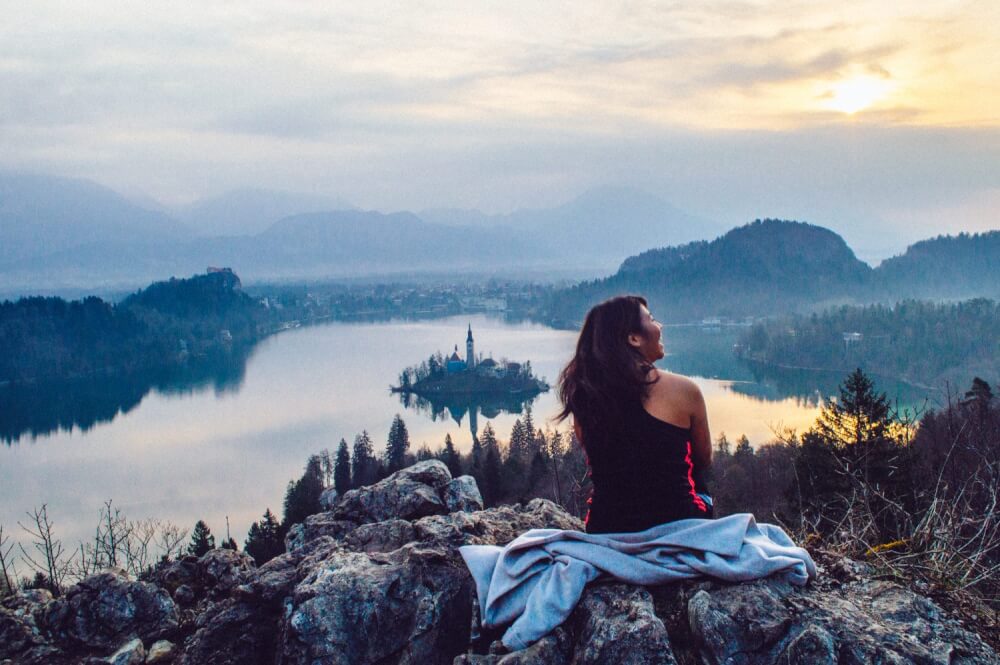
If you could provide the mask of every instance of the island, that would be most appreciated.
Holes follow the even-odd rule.
[[[450,395],[517,395],[531,398],[551,387],[543,380],[534,376],[529,361],[522,363],[505,360],[497,361],[490,357],[476,357],[474,350],[474,340],[470,323],[468,328],[465,359],[459,356],[457,343],[453,353],[445,359],[439,351],[418,365],[406,368],[400,373],[398,386],[391,386],[391,392],[416,395],[427,398]]]

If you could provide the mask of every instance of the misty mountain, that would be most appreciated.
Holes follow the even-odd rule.
[[[858,259],[842,238],[828,229],[798,221],[761,220],[732,230],[711,242],[701,241],[645,251],[625,260],[615,274],[555,293],[548,313],[556,324],[575,325],[592,305],[612,295],[634,292],[645,296],[662,321],[689,322],[712,316],[732,317],[765,316],[800,311],[815,311],[843,303],[893,303],[906,298],[937,299],[965,299],[975,297],[1000,297],[1000,231],[972,235],[944,236],[920,242],[874,269]]]
[[[545,209],[526,209],[503,215],[488,215],[477,210],[444,209],[423,211],[420,215],[428,221],[454,226],[505,229],[546,251],[577,259],[616,265],[626,257],[654,246],[672,245],[707,238],[724,230],[720,224],[681,211],[660,198],[638,189],[611,187],[590,189],[580,196],[557,207]]]
[[[607,278],[584,283],[556,294],[550,309],[552,319],[566,323],[580,321],[589,307],[603,299],[622,293],[644,294],[658,318],[663,321],[686,322],[710,316],[742,317],[759,316],[813,306],[820,302],[863,296],[871,278],[872,268],[859,260],[839,235],[827,229],[805,223],[767,219],[736,228],[710,242],[696,242],[676,247],[651,250],[627,259],[615,274]]]
[[[190,230],[164,213],[143,209],[111,190],[90,181],[24,173],[0,172],[0,264],[27,259],[91,243],[157,243],[181,240],[191,235]]]
[[[964,232],[956,236],[940,236],[913,244],[901,255],[883,261],[875,270],[877,289],[884,297],[898,298],[935,298],[962,299],[980,296],[1000,299],[1000,230],[970,235]]]
[[[353,205],[341,198],[299,193],[247,188],[228,192],[222,195],[202,200],[190,205],[176,208],[175,215],[194,229],[200,236],[232,236],[255,235],[264,231],[277,221],[296,214],[355,209]]]
[[[488,216],[472,211],[432,211],[427,220],[408,212],[387,214],[358,210],[337,199],[259,190],[240,190],[179,210],[185,225],[159,210],[146,209],[96,184],[66,179],[15,175],[6,177],[0,207],[1,273],[8,293],[29,293],[39,289],[94,286],[126,288],[172,275],[200,272],[210,265],[234,267],[250,280],[334,277],[393,272],[503,271],[561,269],[609,270],[628,254],[654,244],[687,240],[704,235],[708,224],[672,208],[663,201],[636,190],[596,189],[562,206],[547,210],[523,210],[503,216]]]

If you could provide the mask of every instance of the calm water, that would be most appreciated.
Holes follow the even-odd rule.
[[[431,411],[408,409],[388,389],[402,368],[458,344],[463,357],[467,322],[471,321],[478,353],[531,362],[535,373],[553,383],[572,352],[576,334],[529,323],[511,323],[479,316],[417,322],[339,323],[284,332],[210,370],[153,377],[126,385],[105,381],[41,389],[28,393],[0,393],[0,470],[0,524],[17,539],[26,512],[46,502],[58,534],[70,548],[93,533],[102,503],[110,497],[130,519],[157,517],[190,528],[197,519],[204,519],[218,538],[225,535],[225,518],[228,514],[233,535],[241,545],[247,529],[269,506],[279,517],[286,483],[300,475],[308,456],[368,429],[378,450],[383,449],[393,415],[400,412],[407,425],[414,450],[425,442],[436,449],[449,433],[461,451],[472,446],[469,414],[432,418]],[[744,432],[755,445],[772,439],[772,431],[789,427],[802,430],[815,420],[822,395],[832,394],[842,377],[794,374],[761,376],[735,361],[730,351],[735,332],[709,334],[697,328],[671,327],[663,331],[668,354],[661,366],[696,377],[706,397],[713,437],[724,431],[732,441]],[[518,414],[487,407],[477,416],[480,430],[488,420],[505,440]],[[558,410],[554,390],[533,400],[534,421],[540,426]]]

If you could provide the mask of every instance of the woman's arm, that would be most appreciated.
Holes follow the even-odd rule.
[[[696,384],[692,381],[689,388],[692,456],[695,467],[703,471],[711,465],[712,459],[712,445],[706,407],[702,393]]]

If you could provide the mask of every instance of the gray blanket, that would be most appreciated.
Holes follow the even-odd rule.
[[[756,523],[752,514],[736,514],[715,520],[689,519],[663,524],[638,533],[594,534],[554,529],[532,529],[505,546],[463,546],[459,550],[475,581],[483,627],[498,627],[513,622],[501,639],[506,647],[515,650],[525,648],[561,624],[573,610],[587,583],[603,575],[636,585],[654,585],[702,576],[733,582],[750,580],[781,573],[793,584],[805,585],[817,572],[809,553],[794,544],[781,527]]]

